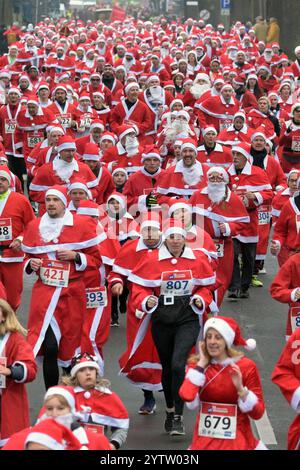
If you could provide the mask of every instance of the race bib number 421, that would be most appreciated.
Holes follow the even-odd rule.
[[[163,272],[161,278],[161,295],[168,296],[183,296],[192,294],[193,286],[193,282],[192,273],[190,269],[185,271],[181,271]]]
[[[67,261],[55,261],[44,259],[40,268],[40,277],[43,283],[46,285],[57,287],[68,287],[69,279],[70,267],[70,263]]]
[[[201,406],[199,423],[198,434],[199,436],[222,439],[236,439],[237,415],[237,405],[214,403],[202,403]]]

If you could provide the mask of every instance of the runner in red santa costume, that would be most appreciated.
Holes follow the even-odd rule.
[[[74,116],[75,116],[76,128],[77,132],[75,133],[77,138],[89,135],[90,133],[90,128],[92,124],[93,120],[98,119],[97,111],[91,107],[91,101],[90,97],[88,93],[84,91],[80,95],[78,101],[78,105],[75,109]]]
[[[221,96],[214,96],[204,101],[197,106],[198,114],[198,119],[201,129],[212,125],[219,132],[231,126],[233,122],[234,116],[240,109],[240,104],[234,97],[234,90],[230,84],[225,84],[221,89]]]
[[[34,350],[35,357],[39,354],[44,356],[43,366],[44,378],[46,389],[58,383],[59,375],[58,364],[68,369],[72,357],[80,345],[82,325],[86,309],[86,302],[83,278],[82,274],[88,266],[100,266],[100,254],[97,246],[104,237],[104,233],[97,233],[97,228],[93,222],[73,214],[67,209],[66,188],[56,186],[46,191],[46,212],[42,217],[32,221],[27,227],[24,236],[22,247],[28,258],[25,270],[27,274],[36,273],[38,278],[33,288],[31,300],[28,324],[30,330],[28,339]]]
[[[136,125],[132,125],[124,124],[119,126],[117,132],[119,140],[117,144],[110,147],[105,150],[102,157],[101,162],[107,165],[108,170],[112,172],[115,168],[120,167],[125,169],[129,175],[140,170],[142,166],[141,157],[143,151],[143,147],[137,137]]]
[[[273,298],[279,302],[289,304],[289,310],[286,329],[286,338],[288,339],[295,330],[300,327],[300,311],[299,302],[300,298],[299,277],[299,261],[300,257],[299,250],[297,246],[296,254],[291,255],[289,258],[281,267],[273,281],[270,287],[270,292]]]
[[[234,266],[232,282],[229,288],[229,294],[228,298],[235,299],[239,296],[243,298],[249,298],[249,289],[252,278],[255,261],[257,242],[258,244],[258,208],[262,205],[270,205],[273,197],[273,192],[266,172],[260,168],[252,165],[252,158],[250,154],[250,145],[243,143],[233,148],[233,165],[229,168],[228,172],[230,176],[230,187],[241,199],[247,211],[250,218],[250,223],[246,225],[243,231],[234,237]],[[240,270],[239,257],[240,251],[242,254],[243,261],[242,272]]]
[[[138,413],[147,415],[155,413],[156,405],[153,391],[157,390],[161,390],[161,368],[156,349],[154,345],[150,330],[148,330],[145,336],[142,335],[145,320],[145,314],[141,311],[135,309],[132,300],[132,283],[128,281],[128,277],[139,262],[142,256],[159,247],[162,243],[160,225],[160,217],[158,213],[153,211],[143,214],[141,222],[140,237],[135,240],[129,241],[123,245],[115,260],[112,270],[109,277],[109,285],[114,296],[118,296],[122,295],[125,283],[126,281],[129,292],[127,305],[126,328],[127,350],[119,357],[119,362],[121,369],[120,373],[128,379],[131,384],[143,390],[144,396],[144,402]]]
[[[84,450],[110,450],[110,444],[107,438],[103,435],[94,433],[90,430],[86,430],[78,423],[78,414],[75,408],[75,396],[73,388],[60,385],[61,386],[50,387],[45,394],[43,406],[40,411],[37,423],[52,419],[56,422],[69,429],[84,447]],[[34,427],[30,427],[24,429],[21,431],[12,435],[2,450],[23,450],[28,436],[33,432]]]
[[[41,108],[35,94],[26,102],[26,108],[19,111],[17,118],[17,125],[15,137],[15,146],[16,150],[22,149],[22,153],[26,163],[28,157],[33,148],[40,142],[43,142],[45,129],[51,123],[57,122],[54,114],[46,108]]]
[[[22,154],[18,153],[16,149],[16,142],[15,138],[17,125],[16,120],[21,110],[21,106],[20,102],[21,94],[18,88],[12,87],[7,91],[7,105],[0,108],[0,126],[3,146],[4,145],[6,154],[9,159],[9,167],[23,184],[23,179],[22,175],[26,173],[25,163]]]
[[[126,124],[135,125],[137,129],[137,134],[141,143],[142,142],[146,132],[151,130],[152,123],[152,119],[150,111],[145,103],[138,99],[139,93],[140,91],[137,83],[129,83],[125,88],[126,97],[122,98],[120,103],[115,106],[111,113],[110,120],[110,127],[113,132],[118,132],[119,125]]]
[[[81,442],[77,439],[73,433],[69,428],[50,418],[36,424],[26,438],[23,449],[21,450],[36,451],[59,451],[57,450],[71,451],[88,450],[86,446],[82,446]]]
[[[95,176],[97,181],[97,186],[94,187],[94,200],[100,205],[106,202],[109,196],[114,190],[114,185],[113,180],[111,174],[106,167],[100,161],[100,150],[96,143],[87,143],[84,148],[84,152],[82,156],[83,161],[91,170]]]
[[[277,220],[274,230],[273,237],[271,244],[271,252],[274,256],[278,256],[278,262],[281,267],[291,255],[295,253],[298,247],[299,243],[300,217],[300,178],[298,174],[297,184],[297,188],[293,195],[289,199],[282,208],[280,215]]]
[[[48,138],[42,142],[48,144],[45,146],[36,145],[30,154],[27,159],[27,166],[28,180],[31,180],[36,173],[40,167],[46,163],[51,163],[58,154],[57,149],[59,140],[65,133],[62,127],[58,125],[53,125],[47,134]]]
[[[272,221],[274,227],[279,217],[284,206],[293,195],[297,192],[298,188],[298,180],[300,176],[300,170],[291,170],[288,176],[287,182],[288,186],[287,188],[283,190],[278,192],[274,197],[272,204]]]
[[[279,142],[279,147],[278,154],[283,171],[287,174],[293,169],[300,169],[300,103],[295,103],[292,109],[292,119],[286,122],[282,128],[280,137]]]
[[[171,167],[165,172],[160,181],[157,191],[161,196],[158,201],[165,199],[165,197],[180,196],[188,199],[193,195],[196,190],[206,186],[206,175],[208,167],[197,161],[197,149],[195,141],[190,139],[185,139],[181,147],[181,154],[182,158],[176,165]]]
[[[186,245],[186,239],[187,233],[181,222],[172,219],[165,221],[165,228],[163,232],[164,242],[158,250],[154,250],[142,259],[129,276],[129,280],[134,283],[132,289],[132,297],[133,307],[145,313],[144,328],[149,324],[154,342],[162,365],[162,382],[166,403],[166,412],[165,431],[172,435],[184,435],[185,431],[182,417],[184,404],[178,394],[184,377],[185,364],[191,349],[195,345],[203,323],[203,314],[212,302],[212,295],[211,290],[215,282],[215,276],[206,255],[200,251],[194,251]]]
[[[79,177],[85,180],[86,184],[89,189],[97,187],[97,181],[94,174],[87,165],[74,159],[76,148],[74,140],[68,136],[64,136],[59,139],[59,144],[57,148],[58,154],[52,162],[44,164],[43,166],[39,168],[30,185],[30,196],[32,200],[39,203],[39,211],[42,215],[44,211],[44,196],[46,191],[54,185],[58,185],[67,186]]]
[[[34,358],[32,349],[24,337],[27,332],[20,324],[14,312],[8,303],[1,297],[0,302],[0,354],[1,358],[0,373],[1,380],[0,427],[0,447],[4,446],[10,436],[24,428],[29,426],[29,406],[26,389],[24,384],[34,380],[37,372],[37,367]]]
[[[158,204],[155,195],[156,189],[165,171],[161,169],[162,158],[161,157],[158,149],[153,146],[147,146],[142,156],[141,161],[143,165],[140,170],[133,174],[127,181],[122,192],[127,199],[128,208],[135,205],[134,210],[142,213],[153,205]]]
[[[216,166],[221,166],[224,168],[228,168],[232,163],[232,155],[231,150],[227,147],[217,143],[217,139],[218,133],[213,126],[202,129],[202,133],[204,144],[198,147],[198,152],[197,159],[200,163],[208,165],[209,167]]]
[[[52,105],[48,106],[48,110],[52,112],[65,131],[68,136],[75,137],[76,121],[76,116],[75,112],[76,108],[74,105],[69,102],[67,94],[67,87],[63,84],[58,84],[52,91],[52,96],[54,99]]]
[[[21,245],[24,231],[29,222],[34,219],[34,214],[30,203],[24,195],[10,190],[10,186],[12,181],[11,175],[7,167],[1,166],[0,169],[0,251],[1,255],[0,260],[0,280],[3,284],[7,293],[7,300],[14,310],[17,310],[21,302],[21,298],[23,287],[23,265],[24,255],[21,250]]]
[[[203,218],[205,230],[214,240],[218,257],[218,262],[216,270],[217,281],[220,286],[215,292],[215,299],[218,306],[220,307],[225,294],[231,282],[232,277],[234,256],[233,237],[243,232],[250,219],[246,209],[239,197],[228,188],[229,178],[228,174],[223,168],[217,167],[213,167],[207,172],[208,182],[208,186],[202,190],[196,191],[190,200],[193,209],[193,213]]]
[[[102,262],[100,266],[87,268],[84,274],[84,280],[86,292],[86,315],[84,320],[81,344],[81,350],[94,355],[97,359],[102,375],[104,370],[103,348],[108,338],[110,329],[110,320],[112,303],[110,294],[106,289],[106,279],[114,263],[114,261],[120,248],[119,240],[106,238],[99,245]],[[79,215],[92,218],[96,225],[98,224],[99,216],[99,208],[98,204],[89,200],[81,200],[76,214]],[[104,230],[101,226],[99,230]]]
[[[48,57],[44,64],[46,71],[47,76],[51,77],[54,82],[56,74],[69,71],[73,76],[75,73],[75,63],[74,58],[70,57],[65,54],[64,46],[58,45],[56,49],[56,53]]]
[[[76,139],[76,146],[78,154],[82,157],[86,145],[90,143],[96,144],[99,148],[100,151],[101,146],[100,144],[101,138],[105,130],[105,127],[103,123],[100,119],[94,119],[90,127],[90,134],[87,135]]]
[[[21,182],[17,176],[9,170],[9,173],[11,177],[11,181],[10,190],[14,192],[19,192],[17,193],[23,194],[23,190],[22,187]],[[2,167],[3,166],[8,168],[8,160],[6,156],[0,154],[0,167]]]
[[[218,136],[217,140],[220,144],[225,146],[232,147],[238,144],[243,142],[250,143],[251,137],[255,130],[247,126],[246,121],[246,117],[243,111],[240,111],[235,114],[234,119],[232,125],[220,132]]]
[[[262,387],[258,369],[255,363],[233,348],[234,345],[243,346],[250,351],[256,348],[256,342],[252,339],[245,340],[242,336],[239,326],[234,319],[227,317],[210,318],[204,325],[204,341],[199,343],[199,354],[191,358],[185,379],[180,389],[180,396],[187,404],[190,409],[198,409],[198,414],[192,443],[189,450],[266,450],[265,445],[254,436],[250,420],[258,420],[262,418],[265,410]]]
[[[299,412],[300,406],[300,368],[299,355],[300,333],[300,328],[298,327],[291,337],[283,350],[281,355],[273,371],[272,378],[273,383],[277,385],[292,408],[297,414],[289,429],[287,446],[288,450],[300,450],[300,416]],[[300,255],[296,255],[294,258],[298,257]]]
[[[268,97],[264,96],[258,99],[258,109],[252,109],[248,114],[247,118],[249,127],[256,129],[260,127],[263,127],[267,138],[273,142],[280,133],[280,127],[278,119],[274,115],[270,113],[270,102]]]
[[[98,434],[108,433],[108,427],[111,431],[109,438],[111,450],[117,450],[126,442],[129,425],[129,419],[127,410],[118,395],[110,390],[110,382],[101,377],[99,366],[92,356],[86,353],[83,353],[76,356],[72,359],[71,370],[71,376],[63,378],[63,384],[74,387],[76,409],[80,414],[80,421],[85,429],[89,429]]]

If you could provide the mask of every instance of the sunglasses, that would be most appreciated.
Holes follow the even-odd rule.
[[[86,353],[80,353],[73,357],[71,361],[71,368],[73,368],[76,364],[80,363],[82,359],[86,359],[86,360],[95,362],[95,360],[93,356],[88,353],[84,352]]]

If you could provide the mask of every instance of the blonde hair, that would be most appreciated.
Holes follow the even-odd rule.
[[[44,401],[44,406],[52,399],[54,398],[57,399],[62,406],[72,408],[66,399],[66,398],[61,395],[57,394],[55,394],[48,396]]]
[[[27,335],[27,331],[19,322],[15,313],[11,307],[8,303],[8,302],[3,299],[0,299],[0,308],[4,317],[4,322],[0,323],[0,335],[4,336],[7,332],[18,332],[25,336]]]
[[[79,382],[76,374],[74,377],[68,376],[63,376],[61,380],[61,384],[64,385],[74,387],[79,387],[81,386]],[[96,383],[95,388],[100,387],[110,388],[111,384],[109,380],[102,378],[97,371],[96,374]]]
[[[225,349],[228,356],[228,357],[233,358],[240,358],[244,357],[244,353],[240,351],[238,351],[232,348],[228,348],[227,344]],[[197,364],[200,359],[200,355],[198,354],[199,355],[193,354],[188,360],[188,364],[191,365]],[[210,357],[207,351],[206,344],[205,345],[205,353]]]

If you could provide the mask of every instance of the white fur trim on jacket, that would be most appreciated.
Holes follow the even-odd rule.
[[[147,306],[147,301],[148,301],[150,297],[154,297],[152,296],[147,296],[143,301],[141,307],[142,305],[142,311],[151,314],[149,313],[153,313],[157,308],[158,306],[158,302],[152,309],[148,309]]]
[[[300,385],[295,391],[292,397],[291,402],[291,406],[296,412],[300,413]]]
[[[299,287],[297,288],[295,288],[291,293],[291,301],[293,302],[297,302],[297,300],[295,296],[297,291],[298,291]]]
[[[191,299],[191,307],[196,314],[201,315],[205,312],[206,306],[204,299],[199,295],[194,295]],[[201,309],[197,307],[194,301],[198,299],[200,299],[202,303],[202,307]]]
[[[186,402],[186,406],[189,410],[193,411],[199,408],[200,404],[200,401],[198,393],[197,395],[193,402]]]
[[[254,193],[257,200],[258,201],[254,203],[258,206],[261,205],[262,205],[264,200],[263,199],[262,195],[258,192],[256,192]]]
[[[193,369],[189,369],[189,370],[186,375],[186,378],[194,385],[199,387],[203,387],[204,383],[205,385],[206,378],[204,374],[197,371],[198,370]]]
[[[25,363],[20,361],[16,361],[11,365],[13,366],[17,365],[21,365],[23,368],[23,378],[20,380],[13,380],[17,383],[25,383],[27,378],[28,372],[28,371],[27,367]]]
[[[245,401],[243,401],[240,397],[238,400],[238,405],[242,413],[248,413],[253,410],[253,409],[256,405],[258,402],[258,397],[251,391],[249,391]]]

